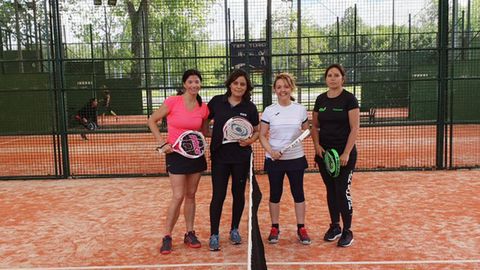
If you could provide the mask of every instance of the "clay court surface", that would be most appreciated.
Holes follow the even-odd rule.
[[[149,133],[108,133],[115,130],[101,129],[88,135],[89,141],[83,141],[78,134],[68,134],[68,151],[70,174],[74,176],[133,174],[137,175],[166,173],[164,158],[154,150],[156,146],[153,136]],[[433,168],[436,164],[436,127],[429,125],[412,126],[364,127],[360,128],[359,137],[357,141],[357,147],[359,154],[357,165],[358,169],[411,168]],[[48,176],[52,177],[58,174],[62,167],[60,141],[49,135],[37,136],[2,136],[0,143],[0,170],[3,176]],[[447,156],[446,167],[471,167],[480,166],[480,125],[454,125],[452,131],[452,138],[448,138],[448,143],[444,150]],[[255,157],[255,169],[263,169],[264,152],[258,140],[254,145]],[[314,151],[311,139],[307,138],[304,143],[305,150],[310,169],[314,168]],[[207,158],[210,156],[207,150]]]
[[[165,210],[171,195],[168,178],[139,178],[0,181],[0,269],[247,269],[247,243],[233,247],[228,241],[231,207],[231,194],[227,195],[220,229],[222,250],[214,253],[208,250],[209,224],[208,208],[211,196],[210,176],[203,176],[197,196],[196,230],[203,245],[199,250],[188,249],[182,242],[185,227],[182,215],[174,231],[174,252],[169,255],[160,255],[158,250],[161,242]],[[329,223],[323,183],[316,172],[307,174],[305,180],[307,211],[307,227],[313,241],[310,246],[303,246],[296,240],[293,202],[286,182],[282,200],[280,242],[275,245],[265,244],[266,259],[270,269],[480,269],[480,170],[458,170],[452,171],[400,172],[359,172],[354,175],[352,191],[354,212],[353,229],[355,241],[350,248],[340,248],[321,239]],[[260,228],[264,239],[268,236],[270,225],[268,210],[268,181],[266,175],[259,175],[258,180],[264,196],[259,211]],[[246,240],[248,214],[246,209],[240,229],[242,235]]]

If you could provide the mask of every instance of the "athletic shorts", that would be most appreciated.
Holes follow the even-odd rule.
[[[266,158],[265,161],[264,165],[264,169],[267,173],[270,171],[285,171],[303,170],[307,168],[308,168],[308,163],[305,156],[296,159],[286,160],[273,160],[269,158]]]
[[[204,155],[198,158],[193,159],[185,157],[178,153],[173,152],[166,155],[167,172],[174,174],[191,174],[205,171],[207,168],[207,164],[206,159]]]

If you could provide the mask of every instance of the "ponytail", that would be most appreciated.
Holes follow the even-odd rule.
[[[200,95],[198,94],[197,93],[196,98],[197,102],[200,107],[202,106],[202,99]]]

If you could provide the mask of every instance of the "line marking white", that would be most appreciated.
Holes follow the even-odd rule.
[[[401,265],[406,264],[452,264],[475,263],[480,263],[480,258],[479,260],[475,259],[470,260],[419,260],[407,261],[409,260],[403,261],[362,261],[340,262],[270,262],[266,264],[271,265],[392,265],[397,264]]]
[[[1,142],[0,141],[0,145],[6,145],[12,143],[16,141],[18,141],[21,139],[19,138],[13,138],[11,139],[7,139]]]
[[[212,267],[235,266],[246,266],[246,263],[193,263],[189,264],[169,264],[147,265],[129,265],[107,266],[87,266],[81,267],[83,266],[61,267],[56,267],[24,268],[0,268],[2,270],[46,270],[93,270],[116,269],[140,269],[163,268],[169,268],[188,267],[186,268],[195,267]]]
[[[112,266],[107,266],[63,267],[18,268],[0,268],[1,270],[5,269],[12,270],[93,270],[116,269],[134,269],[168,268],[187,267],[211,267],[234,266],[247,266],[247,263],[193,263],[191,264],[169,264],[147,265],[134,265]],[[468,259],[464,260],[426,260],[404,261],[363,261],[341,262],[272,262],[266,263],[270,266],[275,265],[389,265],[424,264],[465,264],[480,263],[480,259]]]

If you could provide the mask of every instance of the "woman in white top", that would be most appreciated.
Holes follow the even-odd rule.
[[[305,227],[305,202],[303,184],[303,180],[304,172],[308,165],[304,152],[302,144],[298,144],[284,153],[280,153],[281,149],[289,144],[305,130],[309,128],[307,113],[306,108],[302,105],[295,102],[292,93],[296,88],[295,81],[292,75],[285,73],[280,73],[275,78],[273,85],[273,89],[277,97],[277,103],[271,105],[266,108],[261,117],[260,130],[260,141],[263,147],[266,151],[265,170],[268,174],[270,187],[270,201],[269,206],[272,226],[268,241],[273,244],[278,242],[280,232],[279,227],[280,202],[283,191],[283,180],[286,173],[290,183],[291,191],[295,204],[295,209],[297,224],[297,234],[301,243],[307,245],[311,243]]]

